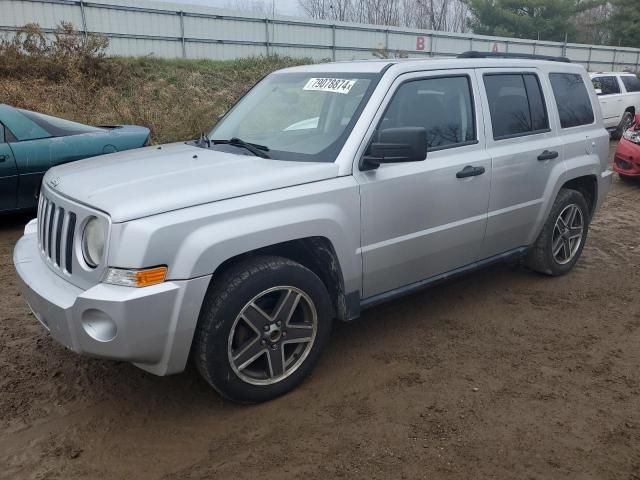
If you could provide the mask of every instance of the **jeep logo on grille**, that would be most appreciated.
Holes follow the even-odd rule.
[[[54,177],[48,181],[48,185],[52,188],[56,188],[60,183],[60,177]]]

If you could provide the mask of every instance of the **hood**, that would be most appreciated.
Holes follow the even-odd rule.
[[[108,213],[116,223],[192,206],[337,177],[339,167],[333,163],[299,162],[272,160],[205,149],[182,143],[178,143],[157,147],[150,147],[96,157],[55,167],[48,171],[43,180],[49,188],[75,200]]]

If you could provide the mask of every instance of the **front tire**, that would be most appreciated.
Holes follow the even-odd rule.
[[[205,298],[194,342],[194,362],[202,377],[223,396],[238,403],[256,403],[270,400],[287,392],[299,385],[315,366],[321,351],[328,341],[332,319],[330,298],[321,279],[303,266],[284,257],[253,257],[233,267],[214,280]]]
[[[527,266],[535,271],[553,276],[563,275],[571,270],[577,262],[585,245],[590,220],[588,207],[583,195],[577,191],[569,189],[561,189],[553,205],[550,213],[536,242],[531,248],[527,257]]]

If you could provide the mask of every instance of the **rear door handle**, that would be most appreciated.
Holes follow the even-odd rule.
[[[553,151],[545,150],[536,158],[540,161],[544,161],[551,160],[558,158],[559,154],[557,151]]]
[[[8,157],[5,155],[0,155],[0,162],[2,162],[6,161]]]
[[[485,173],[485,168],[481,166],[477,167],[471,166],[472,165],[467,165],[460,171],[455,174],[458,179],[481,175]]]

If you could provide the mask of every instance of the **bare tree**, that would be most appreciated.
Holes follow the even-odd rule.
[[[571,19],[576,29],[579,42],[587,43],[591,44],[604,45],[609,43],[611,39],[611,30],[610,19],[613,12],[613,8],[611,4],[607,3],[603,5],[599,5],[581,12]]]
[[[299,0],[300,6],[306,14],[312,18],[317,19],[339,21],[353,21],[352,18],[354,10],[352,0]]]
[[[278,14],[278,12],[274,0],[227,0],[226,8],[247,12],[263,15],[268,15],[273,16]]]
[[[453,31],[459,32],[467,30],[467,24],[468,10],[463,0],[299,0],[299,4],[304,12],[312,18],[317,19],[375,24],[380,25],[409,27],[425,29]]]

